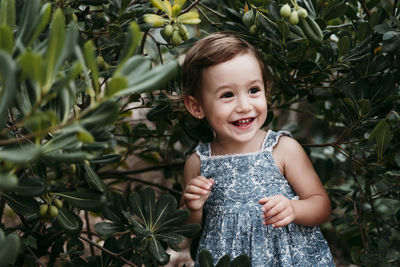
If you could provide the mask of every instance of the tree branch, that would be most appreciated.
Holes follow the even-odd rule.
[[[181,10],[181,14],[189,12],[192,8],[198,4],[201,0],[197,0],[193,2],[192,2],[190,6],[189,6],[185,9],[182,11]]]

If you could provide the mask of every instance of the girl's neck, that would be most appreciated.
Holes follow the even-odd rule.
[[[260,151],[266,135],[266,132],[263,130],[259,130],[256,135],[251,141],[244,143],[239,142],[233,143],[227,142],[224,140],[220,140],[216,137],[211,143],[211,149],[212,155],[222,155],[239,154],[250,153]]]

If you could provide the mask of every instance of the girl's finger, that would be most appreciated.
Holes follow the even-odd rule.
[[[207,179],[203,177],[197,177],[199,178],[192,179],[189,184],[188,186],[193,185],[207,190],[211,189],[211,188],[213,184]]]
[[[190,185],[186,188],[185,192],[188,193],[201,195],[205,195],[209,193],[209,189],[204,189],[201,187],[199,187],[194,185]]]
[[[272,227],[276,228],[285,226],[291,223],[292,222],[292,218],[289,216],[290,217],[285,217],[285,218],[277,222],[272,223]]]
[[[201,198],[199,195],[189,193],[185,193],[183,196],[184,199],[187,200],[197,200]]]

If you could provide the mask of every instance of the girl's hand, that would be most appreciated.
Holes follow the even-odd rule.
[[[292,201],[281,195],[275,195],[277,196],[265,197],[259,200],[259,204],[263,205],[261,209],[263,214],[264,225],[269,225],[271,224],[274,228],[286,226],[287,225],[295,220],[295,215],[294,208],[292,204]]]
[[[203,208],[204,205],[210,194],[212,186],[214,185],[214,179],[208,179],[203,176],[197,176],[189,181],[185,188],[183,196],[183,201],[188,209],[192,211],[197,211]]]

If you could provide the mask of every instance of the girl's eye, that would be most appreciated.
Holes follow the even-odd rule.
[[[255,94],[259,92],[261,90],[257,87],[252,87],[251,89],[250,87],[249,93],[251,94]]]
[[[222,93],[221,98],[229,98],[234,96],[232,92],[227,92],[223,94]]]

